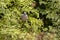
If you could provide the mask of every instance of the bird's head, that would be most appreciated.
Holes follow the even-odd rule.
[[[27,13],[25,12],[22,14],[27,15]]]

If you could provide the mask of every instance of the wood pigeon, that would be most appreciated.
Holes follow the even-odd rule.
[[[23,12],[22,16],[21,14],[21,19],[22,21],[26,21],[28,18],[28,14],[27,16],[26,12]]]

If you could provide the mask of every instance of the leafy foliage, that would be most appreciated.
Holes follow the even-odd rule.
[[[38,40],[39,40],[39,38],[43,38],[40,40],[44,39],[42,40],[59,40],[60,38],[59,39],[60,35],[59,36],[60,30],[59,32],[60,28],[59,30],[60,26],[60,1],[58,0],[0,0],[0,40],[36,40],[37,36],[36,38],[36,34],[38,37]],[[26,12],[28,16],[28,20],[27,21],[23,21],[20,19],[21,15],[24,11]],[[41,34],[42,31],[44,33],[43,37],[39,37],[42,36],[38,34]],[[35,4],[32,3],[35,2]],[[36,6],[31,6],[34,5]]]

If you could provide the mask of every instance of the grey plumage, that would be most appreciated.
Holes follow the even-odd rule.
[[[25,11],[21,16],[21,20],[24,21],[26,21],[28,18],[28,16]]]

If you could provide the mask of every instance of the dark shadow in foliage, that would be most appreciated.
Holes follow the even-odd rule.
[[[47,2],[52,2],[52,0],[48,0]]]
[[[40,0],[34,0],[36,3],[36,8],[40,6],[39,1]]]
[[[40,9],[46,9],[46,4],[43,3],[40,5]]]
[[[0,19],[2,19],[4,15],[3,13],[0,13]]]
[[[52,2],[52,0],[41,0],[47,2]]]
[[[44,25],[45,27],[50,26],[52,26],[53,25],[52,20],[53,19],[50,19],[46,18],[48,19],[44,20]]]
[[[46,2],[48,0],[41,0]]]
[[[52,20],[53,19],[50,19],[46,18],[47,14],[42,15],[42,13],[39,14],[40,19],[42,19],[44,23],[44,28],[48,28],[49,29],[48,25],[49,26],[52,26],[53,25]]]
[[[28,23],[31,27],[31,23],[28,19]]]
[[[11,5],[7,4],[7,6],[6,4],[7,8],[11,8],[15,5],[14,1],[9,2],[11,3]]]
[[[57,11],[56,14],[60,16],[60,11]]]

